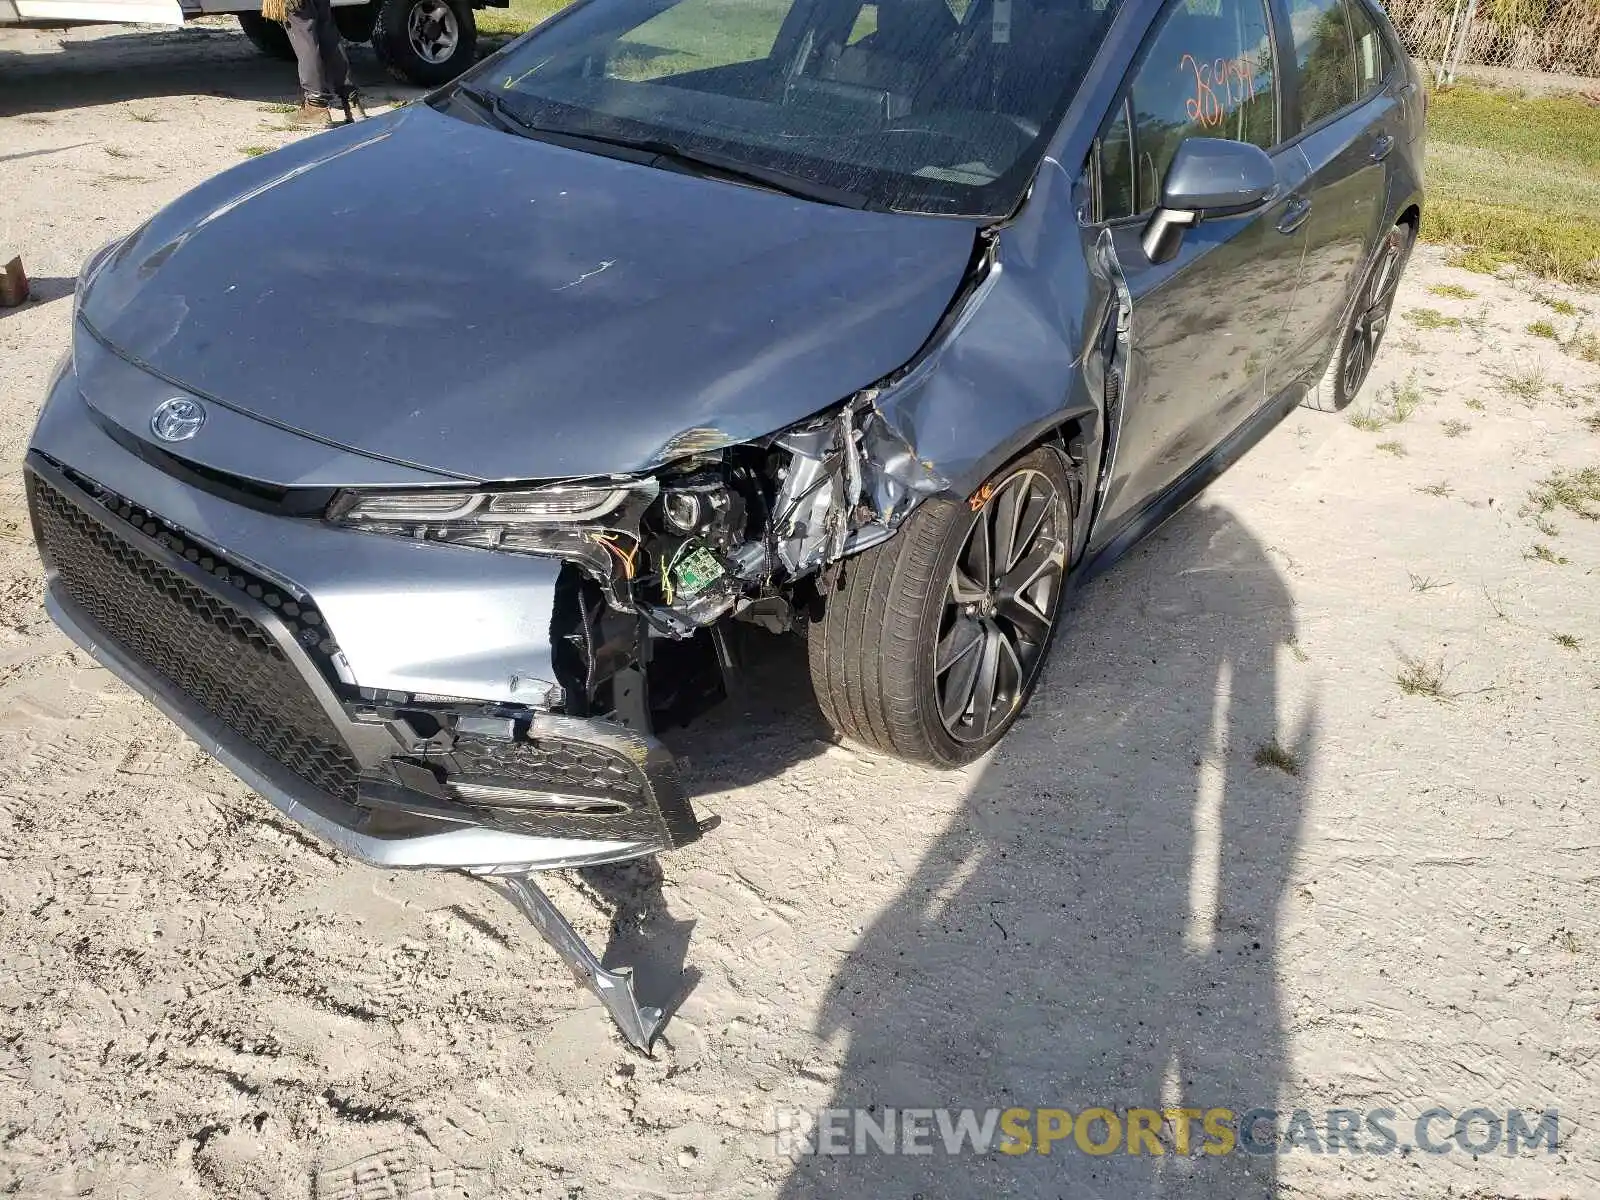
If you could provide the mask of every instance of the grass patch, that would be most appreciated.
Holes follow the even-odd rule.
[[[1446,683],[1449,672],[1442,659],[1429,661],[1401,655],[1401,670],[1396,676],[1396,684],[1404,695],[1428,698],[1447,703],[1455,699],[1457,694],[1447,690]]]
[[[1450,581],[1445,581],[1426,576],[1422,576],[1408,572],[1411,590],[1423,594],[1451,586]]]
[[[130,159],[136,157],[132,152],[113,146],[107,146],[102,149],[108,156],[117,159]]]
[[[269,146],[253,145],[240,147],[240,153],[247,157],[252,158],[261,156],[270,152],[273,148]]]
[[[1559,315],[1570,317],[1576,316],[1581,311],[1575,304],[1568,300],[1548,293],[1540,292],[1533,294],[1533,300],[1551,309]]]
[[[1508,261],[1498,253],[1476,246],[1462,246],[1448,255],[1446,261],[1448,266],[1481,274],[1495,275]],[[1456,231],[1458,236],[1447,239],[1442,237],[1438,240],[1459,240],[1459,235],[1464,233],[1471,226],[1469,221],[1463,223],[1462,230]],[[1435,219],[1430,227],[1430,232],[1438,233],[1438,223]]]
[[[514,0],[507,9],[484,9],[477,13],[477,27],[480,34],[517,36],[529,30],[566,6],[564,0]]]
[[[1424,494],[1439,498],[1449,498],[1453,493],[1453,486],[1446,480],[1433,484],[1420,487],[1417,490]]]
[[[1407,452],[1404,446],[1400,441],[1392,440],[1377,444],[1376,448],[1378,451],[1386,453],[1396,457],[1402,457],[1406,456]]]
[[[1487,406],[1481,398],[1471,398],[1464,402],[1467,407],[1475,411],[1482,412],[1486,411]]]
[[[1542,543],[1535,543],[1524,556],[1525,559],[1547,563],[1551,565],[1567,565],[1569,560]]]
[[[1600,365],[1600,335],[1593,330],[1579,330],[1563,345],[1563,349],[1568,353],[1586,362]]]
[[[1416,376],[1413,372],[1401,383],[1392,385],[1386,397],[1377,404],[1371,406],[1363,413],[1350,416],[1348,420],[1353,427],[1368,432],[1377,432],[1390,426],[1400,424],[1408,420],[1422,401],[1422,392],[1416,381]],[[1404,448],[1397,442],[1389,442],[1378,447],[1390,453],[1405,454]]]
[[[1271,741],[1259,747],[1255,752],[1254,760],[1255,766],[1275,768],[1293,777],[1299,777],[1302,768],[1298,757],[1281,745],[1275,736]]]
[[[1600,173],[1600,136],[1593,107],[1573,96],[1530,98],[1467,84],[1436,91],[1429,97],[1429,152],[1437,145],[1471,145],[1512,158],[1531,157]]]
[[[1497,619],[1504,620],[1509,620],[1508,612],[1501,595],[1489,591],[1485,584],[1482,589],[1484,595]]]
[[[1569,210],[1558,216],[1550,212],[1511,206],[1494,206],[1445,196],[1433,199],[1424,226],[1424,236],[1431,241],[1472,244],[1446,257],[1450,266],[1492,276],[1510,262],[1538,275],[1584,285],[1600,285],[1600,220]]]
[[[1600,434],[1600,414],[1584,418],[1584,423],[1591,433]]]
[[[1529,98],[1472,86],[1459,86],[1434,92],[1429,103],[1429,137],[1426,175],[1430,204],[1422,235],[1430,240],[1457,243],[1467,248],[1450,259],[1452,265],[1491,275],[1509,263],[1543,276],[1587,284],[1600,283],[1600,124],[1593,108],[1573,96]]]
[[[1547,320],[1539,320],[1531,323],[1526,327],[1528,333],[1540,338],[1553,339],[1557,338],[1557,332],[1552,323]]]
[[[1405,318],[1421,329],[1430,330],[1459,328],[1462,324],[1461,318],[1443,314],[1433,308],[1414,308],[1404,314]]]
[[[1497,381],[1502,391],[1531,403],[1539,398],[1546,384],[1546,372],[1542,365],[1535,364],[1529,366],[1496,373]]]
[[[1557,471],[1538,484],[1529,492],[1529,504],[1533,511],[1542,514],[1563,509],[1586,520],[1600,520],[1600,512],[1590,506],[1600,503],[1600,468],[1586,467],[1574,472]]]
[[[151,111],[130,111],[128,114],[131,120],[142,123],[160,123],[163,119]]]
[[[1576,651],[1580,649],[1581,643],[1579,639],[1573,635],[1565,633],[1552,634],[1552,640],[1558,645],[1569,650]]]
[[[277,115],[288,115],[298,111],[298,106],[286,103],[264,103],[257,106],[257,111]]]
[[[1442,422],[1441,427],[1446,437],[1453,438],[1459,437],[1470,431],[1472,427],[1469,423],[1456,419],[1450,419]]]
[[[1462,300],[1470,300],[1476,298],[1477,293],[1471,290],[1456,284],[1440,284],[1431,286],[1428,290],[1430,294],[1444,298]]]
[[[1391,423],[1398,424],[1405,422],[1422,403],[1422,392],[1413,373],[1401,383],[1392,386],[1389,401]]]

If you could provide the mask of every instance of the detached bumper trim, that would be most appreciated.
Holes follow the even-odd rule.
[[[571,868],[625,860],[663,851],[667,845],[653,841],[605,841],[534,836],[472,826],[440,824],[441,832],[392,838],[363,833],[359,827],[370,815],[367,810],[320,793],[201,710],[162,677],[146,670],[119,649],[114,640],[51,579],[47,587],[46,608],[54,623],[101,664],[150,701],[191,738],[281,812],[330,845],[372,866],[407,869],[440,868],[469,870],[481,874],[514,874],[534,870]]]

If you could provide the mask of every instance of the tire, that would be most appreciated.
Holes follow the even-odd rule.
[[[398,79],[422,87],[437,87],[449,82],[468,68],[476,59],[476,28],[473,10],[465,0],[376,0],[378,7],[370,42],[379,61]]]
[[[1415,232],[1410,225],[1401,223],[1392,227],[1380,245],[1371,265],[1363,279],[1351,312],[1340,332],[1340,337],[1326,371],[1317,386],[1304,401],[1306,407],[1327,412],[1340,412],[1354,401],[1370,372],[1391,317],[1395,295],[1415,241]]]
[[[241,30],[250,42],[264,55],[282,61],[295,62],[295,54],[283,24],[264,18],[260,12],[245,11],[236,14]]]
[[[807,634],[810,673],[819,707],[830,724],[845,737],[902,759],[947,767],[972,761],[998,742],[1019,716],[1041,671],[1062,597],[1078,489],[1060,453],[1040,447],[999,470],[970,501],[938,498],[925,501],[892,539],[845,561],[839,587]],[[980,539],[988,531],[989,545],[1004,547],[1006,519],[1025,541],[1010,572],[997,572],[1014,587],[1038,566],[1039,572],[1009,600],[999,582],[978,588]],[[992,678],[990,711],[982,712],[984,678]],[[1038,509],[1035,537],[1025,537]]]

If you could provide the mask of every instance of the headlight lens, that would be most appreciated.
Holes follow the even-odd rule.
[[[336,523],[391,532],[404,532],[392,527],[509,527],[525,525],[587,524],[615,512],[638,486],[598,485],[560,485],[536,489],[494,492],[456,490],[396,492],[341,492],[329,509],[328,518]]]

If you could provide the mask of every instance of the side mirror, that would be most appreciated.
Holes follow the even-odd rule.
[[[1277,189],[1276,171],[1268,155],[1257,146],[1223,139],[1189,138],[1180,143],[1163,181],[1160,204],[1152,216],[1141,241],[1149,261],[1157,264],[1171,260],[1181,246],[1183,231],[1205,215],[1222,215],[1247,211],[1268,201]]]

